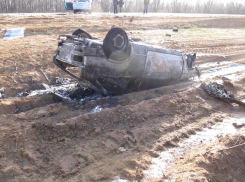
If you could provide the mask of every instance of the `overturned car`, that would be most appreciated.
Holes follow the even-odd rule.
[[[180,81],[185,80],[193,76],[194,68],[195,64],[196,54],[190,54],[187,56],[180,52],[146,44],[135,38],[129,38],[124,30],[113,26],[109,31],[103,40],[93,39],[91,35],[85,31],[78,29],[71,35],[60,35],[59,40],[57,53],[53,58],[54,63],[60,68],[70,75],[89,87],[105,95],[112,94],[120,94],[147,88],[152,88],[160,86],[167,85]],[[79,73],[77,76],[70,71],[67,67],[78,67]]]

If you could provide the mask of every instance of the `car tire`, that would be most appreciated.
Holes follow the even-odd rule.
[[[79,29],[75,31],[71,34],[74,35],[75,35],[79,37],[79,38],[83,38],[81,37],[86,38],[92,39],[92,36],[90,34],[83,30]]]
[[[111,59],[117,61],[122,61],[128,58],[129,56],[129,44],[128,37],[126,33],[123,29],[115,27],[111,28],[113,29],[110,29],[103,41],[103,49],[105,56],[109,59]]]

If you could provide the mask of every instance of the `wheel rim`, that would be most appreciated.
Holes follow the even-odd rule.
[[[115,50],[122,50],[125,46],[125,40],[124,36],[123,36],[120,34],[115,34],[117,35],[113,36],[112,42],[113,44],[112,45]]]
[[[109,59],[115,60],[118,61],[122,61],[128,58],[129,54],[128,51],[129,45],[128,41],[128,37],[126,33],[123,29],[116,27],[112,27],[106,35],[103,41],[103,49],[105,56]]]

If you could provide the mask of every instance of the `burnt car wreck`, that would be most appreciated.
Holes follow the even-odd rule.
[[[167,85],[180,81],[185,80],[193,76],[196,54],[186,56],[186,55],[180,52],[159,47],[139,42],[139,39],[129,38],[128,37],[125,31],[120,28],[112,27],[107,34],[104,40],[100,41],[96,39],[93,39],[91,35],[84,31],[79,29],[75,31],[72,35],[60,35],[59,40],[57,53],[53,58],[54,63],[60,68],[70,75],[89,87],[105,95],[112,94],[121,94],[146,88],[152,88],[160,86]],[[67,67],[78,67],[79,71],[79,75],[77,76],[68,70]]]

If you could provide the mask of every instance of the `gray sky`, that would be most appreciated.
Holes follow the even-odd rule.
[[[227,4],[225,3],[231,2],[235,2],[245,4],[245,0],[214,0],[215,4],[217,2]],[[201,3],[209,1],[207,0],[179,0],[183,2],[186,1],[184,2],[194,3],[195,5],[196,1],[200,1]],[[170,2],[173,0],[160,0],[166,2]]]

